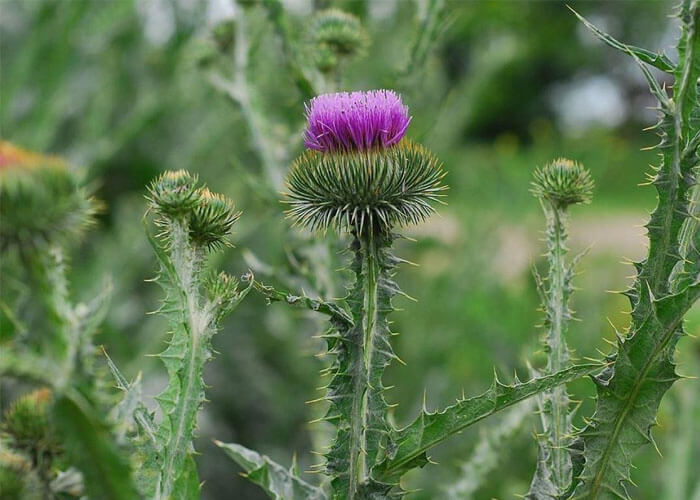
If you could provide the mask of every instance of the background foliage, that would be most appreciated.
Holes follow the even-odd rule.
[[[426,3],[406,1],[285,1],[290,30],[305,65],[310,11],[332,5],[359,15],[372,40],[365,57],[349,63],[340,86],[351,90],[393,86],[403,93],[414,117],[408,136],[420,140],[444,161],[450,190],[440,216],[408,232],[417,242],[400,242],[397,254],[421,266],[404,268],[399,278],[401,288],[419,299],[409,314],[395,313],[396,352],[407,365],[394,364],[387,372],[386,385],[398,385],[388,396],[399,404],[394,416],[402,424],[422,406],[425,389],[428,407],[444,406],[463,392],[478,393],[487,387],[495,364],[504,376],[526,372],[524,357],[538,349],[538,300],[529,265],[541,258],[543,221],[528,185],[533,167],[563,154],[590,167],[597,184],[593,205],[573,208],[572,252],[593,246],[581,269],[573,305],[581,322],[572,323],[567,340],[579,357],[595,356],[628,320],[626,298],[608,291],[625,289],[632,271],[620,258],[639,258],[645,245],[639,226],[654,203],[653,189],[637,187],[654,155],[640,150],[656,139],[640,130],[654,122],[645,83],[626,58],[593,40],[561,2],[447,2],[448,13],[424,56],[408,59]],[[0,122],[2,137],[29,149],[63,155],[82,167],[106,208],[72,259],[72,286],[78,298],[87,299],[105,274],[112,276],[112,303],[98,337],[130,380],[143,369],[146,394],[157,394],[166,382],[157,361],[144,355],[161,351],[166,329],[162,319],[145,315],[158,307],[159,289],[146,283],[156,265],[141,224],[146,184],[164,169],[187,168],[245,210],[234,235],[236,247],[216,256],[217,266],[237,275],[253,267],[259,275],[315,269],[321,259],[331,258],[331,269],[341,258],[314,247],[300,254],[288,234],[277,193],[264,185],[264,160],[256,151],[247,113],[210,83],[211,73],[233,65],[227,20],[240,9],[228,1],[142,0],[3,0],[0,4],[1,49]],[[308,424],[320,411],[303,403],[318,397],[321,341],[314,338],[321,325],[302,311],[269,306],[258,296],[250,295],[213,341],[220,354],[206,369],[209,402],[199,422],[198,461],[204,498],[264,498],[244,481],[211,439],[240,442],[288,465],[295,450],[302,458],[321,441],[322,428]],[[655,433],[663,463],[651,447],[636,460],[634,498],[684,500],[700,494],[700,486],[690,472],[700,455],[700,443],[687,438],[699,430],[700,390],[691,380],[675,385],[663,403]],[[265,132],[268,144],[300,132],[304,99],[297,88],[274,24],[259,4],[248,12],[253,113],[275,125]],[[677,33],[667,0],[636,2],[572,2],[573,7],[616,37],[644,47],[670,47]],[[526,492],[535,461],[534,420],[527,419],[496,448],[495,465],[472,498],[509,498]],[[462,467],[481,435],[500,422],[487,421],[436,450],[433,458],[444,466],[410,474],[407,485],[421,489],[413,498],[441,498],[461,479]],[[700,376],[700,342],[688,337],[680,345],[681,374]],[[583,400],[579,415],[591,415],[591,383],[579,382],[570,391]],[[3,261],[3,295],[21,278]],[[24,388],[3,380],[2,403],[4,407]],[[688,333],[700,335],[700,310],[689,314]],[[324,286],[309,279],[308,290]]]

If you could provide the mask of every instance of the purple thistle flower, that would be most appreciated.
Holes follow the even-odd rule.
[[[363,151],[375,149],[387,148],[399,142],[408,128],[411,118],[408,114],[408,107],[403,104],[399,95],[389,90],[374,90],[370,91],[346,92],[319,95],[311,100],[305,107],[308,124],[305,134],[305,144],[307,148],[323,152],[340,151]]]

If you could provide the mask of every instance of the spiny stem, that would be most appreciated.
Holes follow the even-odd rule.
[[[549,273],[549,287],[547,293],[547,309],[549,330],[547,334],[548,358],[547,374],[555,373],[568,366],[570,357],[564,336],[568,314],[568,288],[567,277],[568,271],[566,262],[567,216],[566,207],[554,205],[547,210],[548,219]],[[569,431],[568,416],[569,399],[565,385],[554,388],[549,394],[551,417],[547,431],[551,447],[550,452],[551,456],[553,480],[559,492],[565,491],[571,480],[571,459],[567,447]]]
[[[182,319],[183,326],[187,331],[187,359],[183,360],[184,371],[180,396],[176,402],[176,407],[171,420],[172,434],[164,452],[164,460],[161,473],[161,498],[169,499],[173,491],[174,483],[177,478],[176,464],[185,446],[184,443],[191,441],[192,437],[187,423],[193,420],[192,412],[196,413],[199,403],[196,399],[203,387],[200,375],[205,360],[201,358],[199,344],[208,326],[208,320],[200,311],[199,301],[197,292],[196,271],[200,259],[195,249],[189,244],[187,226],[182,222],[174,220],[170,227],[172,239],[171,254],[179,285],[180,298],[186,315]]]
[[[357,374],[355,380],[355,391],[353,403],[353,413],[351,417],[352,440],[350,461],[348,499],[354,499],[359,487],[368,477],[370,464],[368,464],[367,449],[368,427],[372,418],[370,411],[370,394],[374,389],[370,376],[374,353],[377,316],[377,289],[380,270],[377,258],[377,250],[372,229],[361,233],[357,230],[355,234],[356,242],[354,246],[361,265],[360,272],[364,277],[363,281],[361,318],[358,325],[361,329],[361,343],[358,347],[362,363],[357,364]]]
[[[51,346],[60,358],[60,370],[53,382],[55,387],[61,389],[66,387],[74,368],[76,356],[79,350],[80,336],[79,323],[69,296],[63,250],[58,244],[47,249],[45,253],[37,254],[35,272],[38,281],[41,285],[48,310],[56,324],[55,345]]]
[[[372,230],[368,232],[361,240],[361,249],[363,257],[363,271],[366,276],[364,295],[364,311],[362,324],[363,330],[363,355],[364,365],[363,369],[366,379],[364,393],[362,401],[362,452],[360,456],[359,481],[361,482],[368,478],[368,467],[372,464],[367,464],[367,439],[368,425],[371,419],[370,393],[381,387],[381,380],[372,380],[373,357],[375,352],[375,343],[378,303],[378,284],[380,269],[377,258],[377,250]]]

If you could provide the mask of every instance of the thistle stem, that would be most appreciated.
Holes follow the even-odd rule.
[[[170,227],[172,238],[171,256],[178,281],[179,299],[183,313],[182,324],[187,334],[187,345],[181,369],[181,392],[170,417],[171,433],[170,438],[165,448],[160,480],[160,498],[169,499],[172,494],[187,444],[192,440],[192,424],[201,401],[203,393],[203,383],[201,377],[203,365],[206,360],[202,355],[200,343],[204,341],[209,322],[206,314],[201,311],[197,291],[197,270],[201,257],[188,241],[188,226],[180,221],[174,221]]]
[[[565,258],[568,251],[566,247],[568,217],[566,206],[554,205],[545,209],[547,216],[547,236],[549,269],[546,302],[548,331],[546,341],[548,352],[547,375],[555,373],[570,365],[570,357],[564,336],[569,315],[568,306],[569,287],[568,280],[569,272]],[[545,430],[549,441],[552,470],[552,479],[559,493],[567,490],[571,480],[571,458],[568,448],[569,430],[569,398],[565,384],[552,389],[548,395],[550,416]]]
[[[370,480],[371,467],[375,464],[386,425],[386,404],[383,398],[382,374],[392,354],[388,342],[388,329],[383,315],[391,309],[387,301],[391,296],[384,291],[382,286],[389,277],[392,267],[386,263],[387,255],[383,248],[390,245],[392,237],[375,230],[367,228],[363,231],[355,230],[352,247],[355,257],[353,268],[356,274],[356,283],[350,298],[354,319],[354,327],[349,331],[350,359],[349,369],[352,373],[352,400],[349,417],[348,478],[346,491],[336,493],[339,498],[356,499],[363,484]]]

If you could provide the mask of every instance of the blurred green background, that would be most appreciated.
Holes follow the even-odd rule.
[[[424,53],[410,59],[429,3],[405,0],[348,1],[290,0],[282,2],[290,47],[281,43],[279,26],[264,7],[248,0],[245,10],[230,0],[0,0],[0,122],[2,138],[29,149],[62,155],[81,168],[107,209],[72,258],[73,287],[78,298],[88,297],[105,276],[111,276],[116,292],[100,340],[130,378],[143,370],[147,393],[156,395],[165,383],[163,367],[146,355],[160,351],[167,331],[163,320],[146,314],[157,308],[161,289],[143,281],[153,276],[156,264],[142,228],[145,185],[162,170],[185,168],[198,174],[212,189],[232,197],[244,212],[234,237],[236,247],[217,257],[217,265],[239,274],[252,267],[264,281],[338,295],[339,285],[326,286],[319,269],[335,270],[343,260],[337,235],[305,235],[287,228],[276,175],[300,150],[304,96],[295,83],[293,61],[313,72],[308,33],[313,12],[333,5],[359,16],[372,41],[366,56],[345,64],[334,80],[342,90],[393,87],[402,93],[414,119],[408,134],[434,150],[448,169],[448,205],[426,223],[405,232],[417,241],[401,241],[397,254],[420,265],[403,267],[397,279],[404,291],[419,301],[398,300],[396,352],[407,365],[394,364],[386,375],[398,425],[407,422],[425,400],[429,408],[441,408],[463,393],[474,394],[486,389],[495,368],[503,379],[527,375],[526,360],[540,365],[538,300],[531,275],[531,263],[543,267],[542,218],[528,187],[532,168],[561,155],[580,161],[592,170],[597,186],[593,204],[574,209],[570,246],[575,253],[591,247],[580,268],[573,305],[580,320],[571,325],[568,339],[579,357],[597,357],[627,320],[627,301],[615,292],[624,289],[633,270],[624,260],[642,257],[645,243],[641,226],[656,200],[652,188],[638,188],[656,155],[641,148],[656,143],[654,134],[641,129],[654,123],[653,103],[640,74],[629,59],[596,41],[559,1],[447,1],[446,14],[430,34]],[[319,396],[322,342],[314,337],[324,326],[317,319],[251,295],[214,339],[219,356],[207,367],[208,403],[199,421],[199,465],[205,499],[260,499],[264,496],[239,476],[237,468],[210,440],[237,441],[288,465],[295,452],[303,468],[317,461],[309,452],[323,444],[327,428],[308,424],[322,409],[304,403]],[[663,461],[651,446],[636,459],[634,498],[680,500],[668,479],[670,470],[691,469],[700,457],[700,387],[691,380],[677,383],[663,402],[655,435]],[[614,36],[639,46],[672,50],[677,31],[671,1],[571,1],[570,5]],[[498,464],[472,497],[508,499],[527,491],[535,461],[534,417],[498,449]],[[500,422],[491,418],[435,450],[432,458],[441,464],[408,475],[406,485],[418,490],[411,498],[446,498],[446,488],[460,480],[460,467],[484,433]],[[234,81],[243,69],[235,68],[241,28],[248,34],[244,69],[250,97],[246,108],[215,86],[219,76]],[[680,343],[681,374],[700,376],[700,340],[689,338]],[[590,382],[581,381],[570,388],[582,404],[578,423],[592,411]],[[689,313],[688,332],[700,334],[700,308]],[[312,236],[329,245],[309,245]]]

